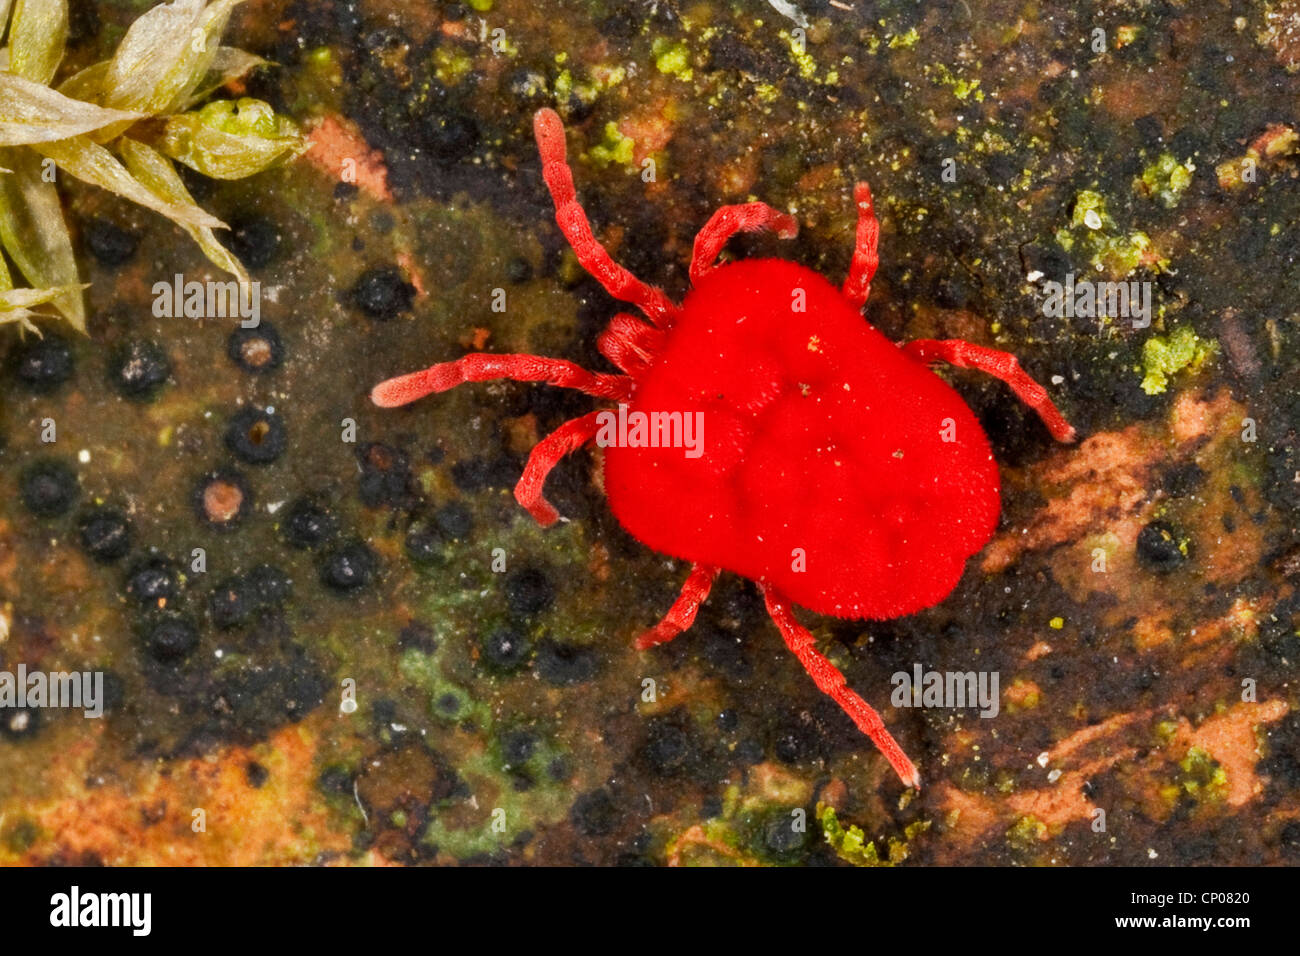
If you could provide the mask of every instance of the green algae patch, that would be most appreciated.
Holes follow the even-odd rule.
[[[1201,340],[1190,326],[1182,326],[1165,337],[1154,336],[1144,343],[1142,357],[1144,377],[1141,384],[1144,392],[1149,395],[1161,394],[1167,390],[1169,377],[1185,369],[1197,370],[1217,349],[1217,344],[1212,340]]]
[[[890,866],[890,861],[881,859],[873,842],[866,839],[864,832],[859,827],[851,824],[847,829],[839,822],[835,808],[819,804],[817,810],[818,816],[826,841],[835,851],[840,858],[856,866],[865,867]]]
[[[1183,194],[1191,183],[1195,167],[1190,160],[1180,162],[1172,153],[1163,153],[1156,160],[1146,167],[1141,175],[1134,182],[1134,187],[1140,195],[1158,200],[1166,208],[1172,209],[1177,206]]]
[[[1071,213],[1071,227],[1086,227],[1093,230],[1113,229],[1115,224],[1107,211],[1105,199],[1100,193],[1090,190],[1084,190],[1077,194]]]
[[[983,102],[985,98],[984,92],[980,89],[981,81],[977,79],[970,79],[956,74],[944,64],[940,63],[926,69],[927,76],[937,83],[950,90],[956,98],[962,101],[967,101],[973,97],[977,102]]]
[[[1105,198],[1101,193],[1091,190],[1083,190],[1078,193],[1072,206],[1070,224],[1056,231],[1055,238],[1063,250],[1085,257],[1094,269],[1120,278],[1127,277],[1142,264],[1156,271],[1164,271],[1169,261],[1158,256],[1148,235],[1138,230],[1126,232],[1118,227],[1108,210]]]
[[[1189,799],[1195,802],[1220,800],[1226,795],[1228,784],[1227,774],[1219,764],[1208,752],[1196,747],[1191,747],[1179,763],[1180,774],[1173,783],[1161,788],[1161,794],[1171,805],[1182,799]]]
[[[901,34],[891,35],[888,40],[887,45],[890,49],[910,49],[916,45],[919,40],[919,33],[915,27],[911,27],[905,33]]]
[[[1036,848],[1047,838],[1048,832],[1047,824],[1032,815],[1027,815],[1019,818],[1013,826],[1007,831],[1006,836],[1008,843],[1016,849],[1029,850]]]
[[[664,74],[674,76],[685,81],[690,81],[693,77],[693,71],[690,66],[689,52],[684,41],[673,42],[663,36],[655,40],[651,49],[655,57],[656,70]]]
[[[929,830],[930,821],[917,821],[907,826],[904,831],[904,839],[889,839],[887,858],[881,858],[874,841],[867,840],[864,831],[852,823],[846,828],[838,819],[837,813],[833,807],[820,803],[816,807],[817,818],[827,843],[841,859],[855,866],[864,867],[894,866],[904,861],[909,854],[909,845],[919,834]]]
[[[635,141],[621,132],[617,124],[611,121],[605,124],[603,141],[590,148],[586,154],[589,158],[603,165],[616,164],[630,167],[633,163]]]

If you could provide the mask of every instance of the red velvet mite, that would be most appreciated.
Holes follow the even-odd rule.
[[[534,116],[535,133],[558,224],[582,264],[612,296],[637,306],[648,321],[618,313],[598,339],[598,348],[623,374],[593,373],[562,359],[477,353],[383,382],[371,394],[376,405],[392,408],[466,382],[505,378],[572,388],[625,407],[626,416],[680,413],[702,423],[700,453],[692,458],[679,447],[615,442],[605,449],[604,484],[611,510],[627,531],[648,547],[693,564],[679,596],[661,622],[636,640],[642,650],[669,640],[690,627],[720,569],[757,581],[771,616],[788,646],[812,678],[878,746],[905,784],[919,788],[919,774],[871,706],[853,691],[792,614],[791,604],[843,618],[889,619],[930,607],[952,592],[968,559],[988,542],[1000,517],[999,475],[987,438],[963,399],[928,367],[938,361],[985,371],[1007,383],[1061,441],[1072,441],[1075,431],[1012,355],[959,340],[921,340],[897,346],[866,322],[861,314],[877,264],[878,225],[867,184],[856,185],[857,233],[848,277],[839,290],[808,268],[776,258],[715,264],[726,241],[737,232],[771,229],[785,239],[797,234],[796,219],[759,202],[721,207],[696,236],[689,273],[693,287],[680,306],[615,263],[595,237],[576,196],[561,119],[547,108]],[[514,496],[544,526],[559,518],[542,493],[547,474],[563,456],[597,437],[608,409],[568,421],[534,447]]]

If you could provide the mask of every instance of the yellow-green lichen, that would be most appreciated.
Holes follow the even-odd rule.
[[[685,42],[681,41],[674,42],[665,37],[658,37],[652,45],[652,51],[655,57],[656,69],[661,73],[674,76],[685,81],[692,80],[693,72],[690,66],[689,52]]]
[[[909,49],[915,46],[919,40],[919,34],[916,28],[912,27],[906,33],[897,35],[891,35],[888,40],[888,46],[892,49]]]
[[[850,825],[847,829],[839,822],[835,809],[820,803],[817,808],[818,819],[822,827],[826,841],[835,851],[840,858],[856,866],[864,867],[891,866],[891,861],[881,859],[873,842],[866,839],[863,831],[855,825]]]
[[[1143,391],[1149,395],[1161,394],[1167,389],[1169,376],[1188,368],[1196,371],[1217,349],[1217,342],[1201,339],[1190,326],[1182,326],[1166,336],[1153,336],[1144,343],[1142,357],[1144,376],[1142,382]]]
[[[1168,260],[1157,255],[1149,237],[1143,231],[1119,232],[1102,195],[1092,190],[1083,190],[1076,196],[1069,226],[1057,230],[1055,238],[1063,249],[1084,257],[1095,270],[1120,278],[1127,277],[1142,264],[1160,272],[1168,265]]]
[[[1167,208],[1174,208],[1191,182],[1195,166],[1190,160],[1181,163],[1173,154],[1163,153],[1153,162],[1146,167],[1140,177],[1134,181],[1134,188],[1143,196],[1157,199]]]
[[[1048,827],[1044,822],[1031,815],[1026,815],[1019,818],[1013,826],[1006,832],[1006,839],[1014,848],[1022,850],[1029,850],[1038,846],[1048,836]]]
[[[807,51],[805,42],[797,39],[791,34],[782,30],[781,35],[790,48],[791,55],[797,66],[801,77],[805,79],[812,79],[816,71],[816,64],[813,58]]]
[[[603,141],[591,147],[587,154],[593,160],[602,164],[617,164],[625,166],[631,165],[633,161],[635,141],[621,132],[617,124],[611,121],[605,124]]]
[[[464,75],[469,73],[473,66],[473,61],[462,52],[440,46],[434,52],[435,74],[439,82],[445,86],[455,86]]]
[[[1216,760],[1207,752],[1198,747],[1191,747],[1178,765],[1182,773],[1174,785],[1162,789],[1162,795],[1171,802],[1185,795],[1195,800],[1220,800],[1226,792],[1228,782],[1226,773]]]
[[[903,838],[889,840],[888,856],[882,860],[873,841],[868,841],[860,827],[851,824],[846,828],[841,824],[833,807],[820,803],[816,807],[817,818],[822,828],[825,840],[841,859],[854,865],[865,867],[892,866],[903,862],[908,857],[910,843],[918,836],[930,828],[930,820],[917,821],[905,827]]]

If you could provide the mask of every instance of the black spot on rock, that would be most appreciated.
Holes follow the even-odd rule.
[[[411,492],[412,477],[409,459],[404,452],[380,443],[370,443],[357,449],[357,457],[361,468],[359,494],[361,501],[368,507],[390,506],[397,508],[409,507],[415,503],[417,497]]]
[[[1155,521],[1144,526],[1139,533],[1136,544],[1137,555],[1145,566],[1158,572],[1168,572],[1182,565],[1188,559],[1180,547],[1176,531],[1165,522]]]
[[[238,367],[247,372],[258,374],[274,370],[282,364],[285,352],[281,338],[275,327],[267,321],[260,321],[256,328],[236,327],[227,340],[227,355]]]
[[[155,342],[144,340],[132,340],[114,351],[109,363],[110,380],[119,393],[132,400],[143,401],[152,397],[171,375],[170,363],[163,348]]]
[[[692,741],[689,734],[676,717],[669,716],[652,718],[647,722],[645,738],[638,752],[638,760],[648,771],[657,776],[673,776],[683,772],[691,758]]]
[[[370,318],[385,321],[411,309],[416,289],[403,278],[401,272],[395,267],[381,267],[364,272],[351,291],[351,299],[354,305]]]
[[[153,556],[136,563],[128,572],[126,586],[126,593],[143,607],[157,607],[172,601],[177,597],[180,591],[180,577],[174,564],[161,556]]]
[[[254,406],[244,406],[231,417],[224,434],[224,444],[238,459],[250,464],[268,464],[278,459],[283,453],[287,444],[287,430],[282,416],[275,412]]]
[[[249,786],[255,789],[260,789],[270,779],[270,771],[263,765],[255,761],[249,761],[245,768],[245,778]]]
[[[200,638],[198,630],[189,619],[173,614],[163,614],[148,618],[142,628],[143,646],[145,651],[154,661],[164,664],[173,664],[185,659],[197,648]]]
[[[326,555],[320,570],[321,581],[328,588],[340,594],[355,592],[367,586],[374,577],[378,569],[378,561],[374,552],[366,545],[358,540],[342,545]]]
[[[104,266],[114,267],[123,265],[133,258],[139,245],[139,234],[126,230],[107,219],[96,217],[85,225],[83,235],[87,247],[93,256]]]
[[[522,617],[532,616],[547,609],[553,604],[555,595],[553,587],[546,575],[538,568],[524,568],[507,574],[504,585],[507,604],[512,613]]]
[[[548,638],[539,644],[534,664],[536,671],[543,680],[555,686],[571,686],[591,680],[598,671],[599,658],[593,649],[572,644],[559,642]]]
[[[614,800],[606,789],[602,788],[580,795],[573,803],[570,813],[570,821],[583,836],[594,837],[606,836],[613,832],[619,820],[620,814]]]
[[[415,522],[408,530],[404,540],[404,551],[414,564],[430,567],[443,565],[444,561],[444,539],[435,528],[423,522]]]
[[[56,517],[67,512],[78,498],[80,489],[76,472],[72,467],[58,459],[47,459],[34,462],[22,471],[19,481],[20,497],[25,507],[34,515],[44,518]]]
[[[271,263],[278,255],[281,245],[281,237],[278,227],[265,216],[255,215],[235,219],[230,222],[231,230],[223,236],[224,245],[249,269],[258,270]]]
[[[308,498],[300,498],[289,507],[281,527],[284,538],[290,546],[300,549],[313,549],[329,541],[338,532],[338,520],[326,507]]]
[[[425,124],[422,139],[425,147],[434,159],[443,163],[452,163],[467,158],[477,146],[481,138],[479,125],[473,116],[463,112],[440,113],[428,118]]]
[[[519,669],[527,660],[532,651],[532,643],[523,631],[515,627],[507,625],[492,630],[480,639],[481,658],[490,669],[503,673],[511,673]]]
[[[101,563],[110,563],[123,557],[130,548],[131,540],[130,526],[125,514],[116,508],[100,507],[87,512],[78,520],[78,529],[81,546],[92,558]]]
[[[440,531],[451,540],[466,539],[473,530],[473,520],[470,511],[462,504],[458,502],[451,502],[436,511],[433,519]]]
[[[42,338],[25,341],[14,347],[10,354],[9,361],[18,379],[31,391],[45,395],[55,390],[73,375],[74,363],[71,348],[67,340],[57,333],[47,332]]]

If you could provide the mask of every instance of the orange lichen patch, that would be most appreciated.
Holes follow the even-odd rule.
[[[1143,116],[1155,112],[1159,114],[1174,107],[1178,94],[1177,85],[1168,83],[1165,77],[1154,71],[1136,68],[1122,68],[1111,73],[1112,78],[1098,91],[1097,102],[1109,113],[1122,122],[1131,123]]]
[[[1046,642],[1040,640],[1033,645],[1026,653],[1024,658],[1026,662],[1030,662],[1035,661],[1051,653],[1053,648]]]
[[[1139,651],[1146,651],[1173,641],[1175,634],[1171,622],[1173,611],[1167,607],[1153,608],[1133,625],[1133,634],[1135,649]]]
[[[1049,752],[1049,762],[1054,764],[1063,762],[1076,753],[1117,734],[1136,721],[1149,718],[1150,712],[1117,714],[1097,724],[1084,727],[1058,743]]]
[[[730,197],[743,197],[752,192],[760,172],[759,155],[756,150],[749,149],[745,153],[719,165],[714,177],[715,188],[720,195]]]
[[[422,275],[414,256],[408,251],[398,252],[395,258],[397,264],[408,278],[415,290],[417,298],[425,297],[426,293]]]
[[[1225,390],[1212,399],[1206,399],[1200,392],[1183,392],[1177,395],[1173,404],[1171,432],[1175,440],[1181,444],[1191,442],[1209,435],[1214,428],[1225,420],[1233,403],[1230,396]]]
[[[244,494],[241,488],[233,482],[215,478],[205,486],[202,495],[202,504],[205,516],[215,524],[224,524],[238,515],[244,503]]]
[[[1058,833],[1070,822],[1089,819],[1096,807],[1086,796],[1083,787],[1092,773],[1105,767],[1098,766],[1087,771],[1072,771],[1061,776],[1054,785],[1045,788],[1015,793],[1007,799],[1006,806],[1017,817],[1030,815],[1047,825],[1040,837],[1045,841],[1054,833]]]
[[[1187,749],[1195,747],[1209,754],[1225,771],[1228,788],[1225,802],[1232,807],[1240,807],[1263,791],[1256,769],[1259,757],[1256,727],[1260,724],[1276,721],[1290,710],[1285,700],[1272,700],[1259,703],[1240,702],[1225,712],[1214,715],[1195,728],[1185,718],[1181,718],[1172,742]]]
[[[531,412],[517,418],[509,420],[504,424],[508,449],[517,454],[526,454],[538,443],[539,435],[536,416]]]
[[[835,777],[825,785],[818,795],[817,802],[837,810],[842,809],[847,801],[849,794],[848,787],[844,780]]]
[[[1072,543],[1079,551],[1054,566],[1053,574],[1075,601],[1084,601],[1095,592],[1107,593],[1119,602],[1105,615],[1112,624],[1136,613],[1142,620],[1137,636],[1140,646],[1149,647],[1167,642],[1173,634],[1175,615],[1180,612],[1153,576],[1136,561],[1136,541],[1143,526],[1162,515],[1168,500],[1157,477],[1166,469],[1181,462],[1199,463],[1208,476],[1205,486],[1197,491],[1196,508],[1185,509],[1178,520],[1192,541],[1190,570],[1209,583],[1231,585],[1257,566],[1266,544],[1266,529],[1247,517],[1261,506],[1257,489],[1237,486],[1241,472],[1221,464],[1244,454],[1239,429],[1245,411],[1224,388],[1210,397],[1196,390],[1176,396],[1164,436],[1152,427],[1134,425],[1122,431],[1093,435],[1076,450],[1062,449],[1024,473],[1009,472],[1008,485],[1065,491],[1050,498],[1027,527],[1012,526],[990,544],[982,562],[983,571],[996,573],[1008,567],[1024,553]]]
[[[1300,147],[1300,136],[1293,127],[1278,123],[1271,123],[1264,132],[1248,146],[1249,151],[1268,159],[1274,159],[1295,154]]]
[[[623,119],[618,125],[619,131],[634,141],[633,154],[634,164],[640,167],[644,160],[652,154],[661,151],[673,137],[675,130],[671,101],[665,98],[659,98],[642,110]]]
[[[469,41],[475,40],[476,36],[468,21],[445,21],[440,26],[441,33],[446,36]]]
[[[1041,699],[1041,691],[1037,684],[1031,681],[1016,679],[1003,693],[1005,703],[1009,710],[1013,712],[1037,706]]]
[[[1111,739],[1146,714],[1120,714],[1096,725],[1083,728],[1061,742],[1049,754],[1048,766],[1064,763],[1103,742],[1108,744],[1104,751],[1063,772],[1055,782],[1045,787],[1014,792],[1004,797],[964,792],[946,783],[939,786],[939,802],[948,814],[950,835],[964,846],[971,846],[991,832],[1004,830],[1020,817],[1031,816],[1046,825],[1039,839],[1048,840],[1074,821],[1090,821],[1097,806],[1087,797],[1084,788],[1089,779],[1122,761],[1131,760],[1137,751],[1133,748],[1113,749]]]
[[[947,837],[958,845],[968,847],[977,844],[1002,818],[1002,811],[998,803],[991,797],[965,792],[943,781],[935,788],[938,804],[946,815]]]
[[[52,858],[83,858],[91,854],[109,865],[279,865],[308,863],[324,852],[346,852],[351,840],[331,824],[330,815],[314,794],[316,733],[305,724],[280,730],[268,742],[252,747],[227,747],[206,758],[159,765],[141,773],[139,780],[112,782],[92,789],[73,788],[54,803],[24,806],[23,812],[44,836],[20,860],[34,865]],[[84,781],[95,744],[89,740],[60,752],[61,767],[54,779]],[[248,782],[247,767],[254,760],[270,772],[261,789]],[[194,809],[204,810],[206,832],[193,831]]]
[[[1281,0],[1266,7],[1264,14],[1267,27],[1263,39],[1274,49],[1278,62],[1286,69],[1293,72],[1300,68],[1300,3],[1295,0]]]
[[[1132,426],[1122,431],[1101,433],[1085,440],[1078,448],[1055,452],[1041,467],[1040,483],[1069,487],[1064,496],[1050,500],[1029,528],[1014,528],[996,538],[988,548],[981,566],[985,572],[996,573],[1008,567],[1025,551],[1043,549],[1077,539],[1087,531],[1096,529],[1107,519],[1117,519],[1139,507],[1146,497],[1152,442],[1140,426]]]
[[[304,157],[331,177],[345,181],[344,176],[355,176],[354,182],[371,197],[390,203],[393,198],[387,183],[387,172],[382,153],[371,149],[354,125],[339,117],[328,115],[307,135],[308,147]]]
[[[594,580],[600,582],[606,582],[610,580],[612,575],[609,550],[601,542],[595,542],[591,545],[589,560],[587,564],[587,570]]]

